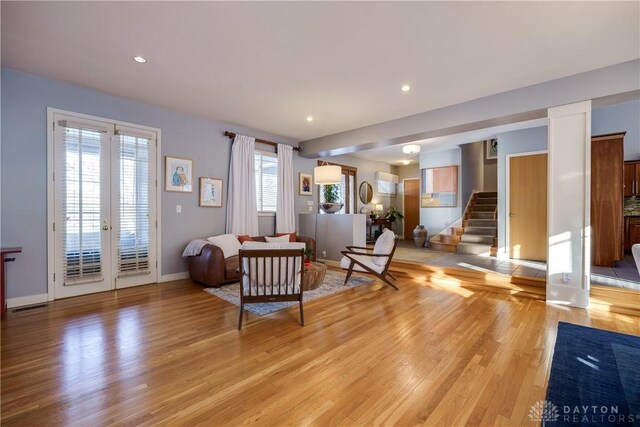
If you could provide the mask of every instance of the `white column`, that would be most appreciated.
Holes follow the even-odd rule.
[[[591,100],[548,109],[549,126],[548,145],[548,256],[546,298],[547,303],[554,303],[586,308],[589,304],[590,272],[590,184],[591,162]]]

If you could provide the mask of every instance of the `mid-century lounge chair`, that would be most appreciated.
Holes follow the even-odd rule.
[[[304,255],[305,243],[271,243],[245,242],[239,252],[240,286],[240,312],[238,330],[242,327],[244,304],[249,303],[267,303],[283,301],[298,301],[300,310],[300,324],[304,327],[303,304],[303,291],[302,287],[304,271]]]
[[[398,243],[398,238],[390,229],[385,229],[383,233],[378,238],[373,249],[365,247],[347,246],[345,251],[340,251],[344,256],[341,261],[341,268],[349,270],[344,283],[346,284],[354,270],[371,274],[377,277],[385,283],[397,290],[397,286],[389,280],[387,276],[396,279],[389,271],[389,268]]]

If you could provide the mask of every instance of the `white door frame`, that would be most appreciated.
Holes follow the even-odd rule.
[[[507,154],[505,158],[506,164],[505,181],[506,185],[505,196],[505,244],[505,254],[506,258],[511,259],[510,234],[510,163],[511,158],[515,157],[530,156],[528,155],[548,154],[548,150],[539,150],[526,152]]]
[[[157,264],[155,282],[160,282],[162,264],[161,241],[162,230],[161,211],[161,205],[162,185],[158,181],[162,175],[161,136],[161,129],[107,118],[79,113],[71,111],[48,107],[47,112],[47,292],[49,301],[53,301],[55,297],[54,277],[55,267],[54,257],[55,251],[55,237],[53,228],[55,217],[55,190],[54,173],[55,169],[54,158],[55,143],[54,120],[54,114],[69,115],[84,119],[106,122],[116,125],[130,127],[155,132],[157,136],[156,159],[156,207],[157,229],[156,244]],[[112,279],[112,290],[115,282]]]

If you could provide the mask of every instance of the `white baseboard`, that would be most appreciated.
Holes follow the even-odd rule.
[[[189,278],[189,273],[187,272],[179,272],[181,273],[176,273],[164,275],[161,275],[158,283],[160,283],[172,281],[177,280],[181,280]]]
[[[48,293],[39,294],[27,296],[8,299],[6,300],[7,308],[13,308],[31,305],[44,303],[48,302]]]

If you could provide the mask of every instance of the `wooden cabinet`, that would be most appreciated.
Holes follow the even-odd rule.
[[[624,163],[624,196],[633,196],[640,195],[640,161],[630,161]]]
[[[592,264],[599,266],[606,266],[613,267],[616,261],[624,258],[624,200],[623,196],[624,168],[623,145],[624,133],[609,135],[593,136],[591,147],[591,218],[592,238]]]
[[[630,250],[633,244],[640,243],[640,217],[625,217],[625,233],[624,246],[625,250]]]

